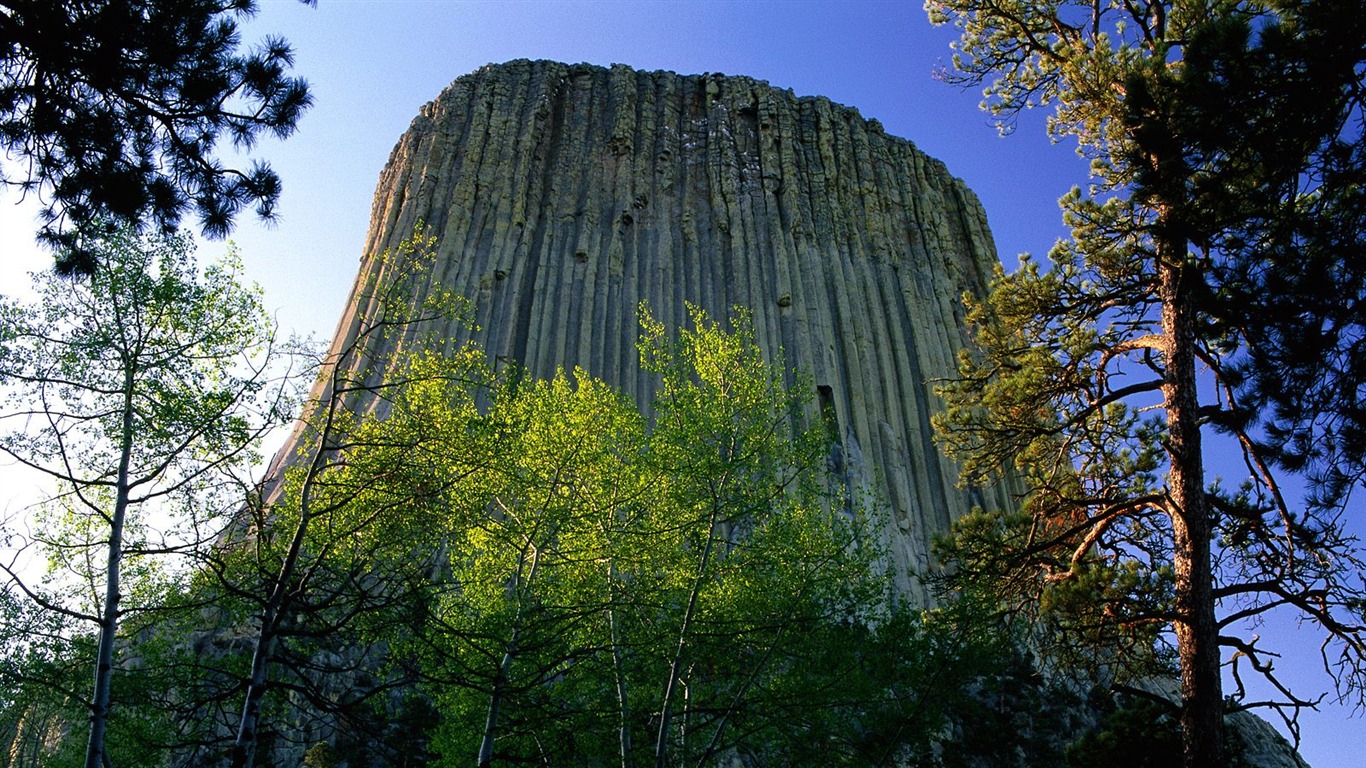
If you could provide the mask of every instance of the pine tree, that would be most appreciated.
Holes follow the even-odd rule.
[[[963,358],[960,379],[943,388],[950,408],[939,424],[945,446],[965,463],[964,481],[975,482],[1012,463],[1029,485],[1021,511],[971,517],[945,552],[960,565],[961,585],[984,579],[1020,602],[1049,608],[1070,635],[1143,656],[1171,630],[1181,673],[1183,748],[1187,766],[1221,765],[1223,648],[1231,648],[1235,678],[1244,662],[1273,679],[1286,717],[1308,703],[1275,678],[1268,651],[1232,633],[1272,609],[1293,608],[1328,632],[1341,690],[1360,696],[1366,644],[1355,542],[1343,532],[1341,514],[1362,479],[1363,367],[1352,351],[1362,337],[1366,270],[1362,265],[1362,74],[1366,41],[1361,4],[1352,0],[1293,2],[1089,2],[930,0],[930,19],[962,29],[950,82],[986,85],[987,107],[1007,125],[1024,108],[1052,105],[1049,129],[1055,138],[1073,137],[1093,163],[1093,188],[1074,191],[1061,201],[1073,237],[1056,246],[1047,269],[1028,261],[1014,275],[999,275],[990,298],[972,310],[980,352]],[[1206,440],[1211,430],[1234,439],[1247,469],[1247,480],[1233,489],[1206,480]],[[1281,485],[1287,473],[1309,487],[1302,504]]]
[[[93,254],[82,241],[82,232],[100,221],[114,220],[124,225],[152,222],[164,230],[173,229],[187,211],[194,211],[206,236],[222,237],[244,206],[253,205],[258,216],[270,220],[281,193],[280,179],[261,161],[244,170],[222,166],[212,152],[221,136],[238,149],[250,149],[261,134],[288,137],[312,101],[304,80],[287,75],[294,58],[285,40],[271,37],[252,50],[240,51],[238,21],[254,14],[255,0],[6,0],[0,3],[0,146],[18,162],[0,172],[0,184],[44,195],[40,241],[55,248],[59,271],[89,273],[96,267]]]

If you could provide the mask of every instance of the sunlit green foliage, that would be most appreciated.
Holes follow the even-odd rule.
[[[343,638],[359,640],[354,624],[394,600],[394,590],[405,585],[398,574],[375,573],[373,561],[355,543],[373,540],[373,524],[395,509],[391,502],[363,505],[356,498],[372,493],[371,486],[405,487],[400,479],[411,481],[406,497],[423,494],[424,444],[430,425],[407,434],[379,435],[370,427],[400,393],[433,377],[478,387],[488,380],[482,354],[471,345],[451,350],[435,331],[464,316],[469,303],[442,289],[420,291],[434,260],[436,242],[418,221],[411,236],[379,255],[351,296],[355,312],[320,365],[312,399],[306,403],[296,435],[297,454],[287,458],[279,476],[238,514],[245,532],[228,550],[224,565],[214,573],[220,590],[245,604],[255,630],[249,642],[251,661],[231,749],[231,766],[242,768],[255,764],[270,707],[285,704],[268,693],[282,689],[307,691],[308,700],[342,718],[386,686],[355,685],[338,678],[356,671],[372,650],[356,646],[334,665],[318,665],[312,658]],[[368,450],[393,463],[351,467]]]
[[[453,761],[553,754],[571,763],[595,755],[643,763],[661,748],[670,763],[732,748],[727,728],[746,735],[766,717],[751,711],[764,686],[793,663],[792,654],[814,626],[884,611],[884,588],[876,575],[874,539],[862,518],[845,519],[823,494],[825,453],[820,433],[792,422],[801,405],[781,385],[781,371],[764,362],[743,323],[730,334],[700,313],[676,341],[645,316],[642,349],[646,370],[661,376],[652,426],[636,406],[580,370],[545,382],[505,376],[482,415],[460,384],[438,379],[407,389],[379,429],[396,435],[434,429],[423,450],[435,459],[420,486],[399,483],[397,493],[423,488],[420,515],[395,514],[371,530],[378,540],[403,543],[389,562],[413,562],[418,552],[440,552],[443,561],[430,562],[424,623],[394,641],[395,654],[419,654],[443,719],[435,748]],[[681,716],[658,736],[658,714],[666,700]],[[389,492],[379,484],[355,506],[362,510]],[[354,466],[367,478],[369,459],[357,459]]]
[[[157,609],[124,620],[108,729],[111,760],[127,765],[163,756],[188,764],[260,763],[288,755],[311,764],[488,764],[528,759],[553,764],[696,765],[736,758],[769,765],[955,765],[956,756],[1008,761],[1024,753],[1055,761],[1072,731],[1069,694],[1046,683],[1007,636],[991,634],[961,602],[926,615],[896,603],[883,569],[876,508],[829,475],[827,436],[801,394],[813,388],[761,355],[742,311],[727,326],[695,310],[689,328],[667,329],[642,310],[640,352],[656,398],[645,409],[579,369],[541,382],[518,370],[492,370],[483,351],[424,336],[422,322],[461,311],[463,304],[441,294],[412,307],[405,284],[419,277],[433,244],[419,235],[390,256],[389,280],[359,294],[371,309],[338,355],[328,358],[304,427],[303,447],[278,484],[248,498],[214,548],[196,553],[197,571],[146,571],[137,600]],[[0,706],[28,724],[0,736],[24,749],[41,742],[47,766],[80,762],[80,740],[45,735],[84,715],[58,681],[85,673],[78,660],[95,642],[47,614],[14,612],[0,672],[16,684]],[[988,732],[1020,726],[1045,709],[1056,714],[1005,749]],[[390,360],[370,355],[397,344],[402,351]],[[73,569],[86,561],[58,553]]]
[[[89,712],[87,765],[99,765],[117,734],[124,750],[160,740],[159,725],[132,713],[111,727],[110,709],[135,696],[139,648],[121,629],[149,612],[166,610],[160,594],[194,568],[223,528],[256,456],[257,439],[290,416],[289,391],[273,378],[274,333],[257,290],[242,284],[234,254],[200,271],[188,237],[143,238],[121,230],[96,243],[94,272],[80,280],[38,275],[38,301],[29,307],[7,302],[0,307],[0,384],[5,385],[0,451],[43,480],[50,493],[31,520],[19,516],[4,520],[5,558],[0,564],[6,596],[29,602],[28,611],[51,616],[32,637],[4,638],[29,659],[62,669],[79,657],[95,679],[93,693],[75,692],[60,674],[49,681],[51,696],[64,708],[77,705]],[[49,567],[41,583],[21,570],[27,554],[43,554]],[[42,682],[19,667],[8,667],[27,692]]]
[[[366,609],[341,631],[358,647],[384,647],[386,680],[418,695],[374,697],[379,719],[411,722],[406,756],[453,765],[530,759],[559,764],[683,765],[738,755],[775,764],[876,765],[930,757],[956,707],[971,699],[965,680],[991,691],[990,675],[1011,657],[1010,643],[948,613],[929,624],[891,603],[869,508],[834,494],[822,428],[806,425],[804,403],[756,348],[744,314],[735,316],[733,331],[695,311],[691,327],[674,332],[642,314],[641,350],[644,370],[658,377],[650,414],[581,370],[538,382],[515,370],[496,377],[443,374],[444,358],[421,355],[383,417],[352,429],[345,459],[319,477],[317,503],[343,498],[309,537],[308,551],[330,553],[327,568],[368,574],[349,583],[369,590]]]

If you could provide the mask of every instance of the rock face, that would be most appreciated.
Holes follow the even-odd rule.
[[[476,301],[478,339],[494,358],[520,361],[539,377],[578,365],[646,402],[651,384],[638,367],[636,307],[644,301],[657,318],[677,328],[691,302],[722,318],[735,304],[751,308],[759,344],[771,355],[781,349],[788,365],[814,378],[813,407],[833,420],[839,443],[833,462],[853,488],[874,491],[891,511],[887,537],[898,578],[912,600],[925,597],[912,574],[928,566],[930,539],[975,504],[1002,501],[955,489],[956,470],[941,458],[931,442],[932,380],[951,374],[963,337],[962,293],[982,291],[996,257],[983,210],[974,195],[941,164],[856,112],[822,98],[800,98],[754,79],[515,60],[461,77],[423,110],[393,151],[377,187],[366,254],[395,246],[422,220],[441,243],[432,281]],[[345,338],[358,310],[353,304],[341,321],[337,338]],[[469,331],[452,326],[452,339],[464,339]]]

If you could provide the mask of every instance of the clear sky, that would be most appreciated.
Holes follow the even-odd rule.
[[[260,0],[261,12],[243,31],[247,43],[282,34],[296,49],[296,72],[309,79],[317,103],[286,143],[264,142],[255,154],[269,160],[285,181],[280,223],[273,230],[245,217],[231,238],[241,247],[249,278],[260,282],[285,329],[325,337],[331,335],[355,273],[368,224],[373,187],[393,145],[420,109],[454,79],[485,64],[523,58],[624,65],[686,73],[718,72],[759,78],[802,95],[821,95],[853,107],[942,161],[980,196],[988,214],[1000,254],[1011,267],[1021,251],[1043,255],[1062,231],[1056,200],[1072,186],[1086,182],[1086,165],[1067,144],[1052,145],[1043,133],[1043,114],[1027,116],[1013,135],[1002,137],[978,106],[981,97],[935,80],[934,70],[948,64],[953,30],[931,28],[918,2],[719,1],[423,0],[320,0],[315,10],[291,0]],[[1325,706],[1323,714],[1305,715],[1303,755],[1317,768],[1365,765],[1366,722],[1339,706]],[[44,267],[50,258],[32,248],[32,208],[13,205],[14,197],[0,198],[0,293],[14,293],[24,286],[23,271]],[[1298,660],[1312,669],[1318,643],[1290,632],[1295,644],[1282,667]],[[222,244],[210,243],[200,251],[205,258],[221,252]]]
[[[948,63],[952,31],[931,28],[917,2],[569,2],[413,0],[321,0],[314,10],[290,0],[266,0],[245,38],[282,33],[297,49],[297,70],[311,81],[317,102],[293,139],[261,150],[284,178],[283,221],[274,233],[244,219],[234,237],[287,324],[330,331],[365,237],[374,185],[393,145],[420,109],[454,79],[485,64],[519,58],[539,58],[691,73],[715,72],[759,78],[802,95],[823,95],[879,119],[890,133],[910,139],[928,153],[943,160],[980,195],[991,216],[1001,253],[1012,258],[1020,251],[1046,252],[1061,231],[1056,199],[1085,177],[1085,165],[1069,147],[1052,145],[1043,134],[1041,114],[1006,140],[978,108],[980,96],[934,80],[933,70]]]

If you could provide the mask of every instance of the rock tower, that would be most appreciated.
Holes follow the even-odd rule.
[[[759,344],[814,380],[813,402],[839,437],[835,463],[851,487],[875,492],[891,512],[886,537],[902,588],[919,593],[912,573],[929,565],[930,540],[974,504],[995,501],[955,488],[955,473],[931,443],[932,380],[951,374],[964,339],[962,293],[981,292],[997,258],[982,207],[970,190],[908,141],[886,134],[877,122],[823,98],[799,97],[754,79],[520,60],[487,67],[457,80],[423,109],[392,152],[375,194],[366,254],[395,246],[422,220],[441,244],[431,280],[476,302],[478,339],[493,358],[519,360],[537,377],[577,365],[646,402],[651,384],[638,367],[636,306],[643,301],[665,324],[682,325],[690,302],[721,318],[736,304],[751,308]],[[351,304],[337,332],[344,339],[358,309]],[[452,326],[451,337],[464,339],[470,331]]]

